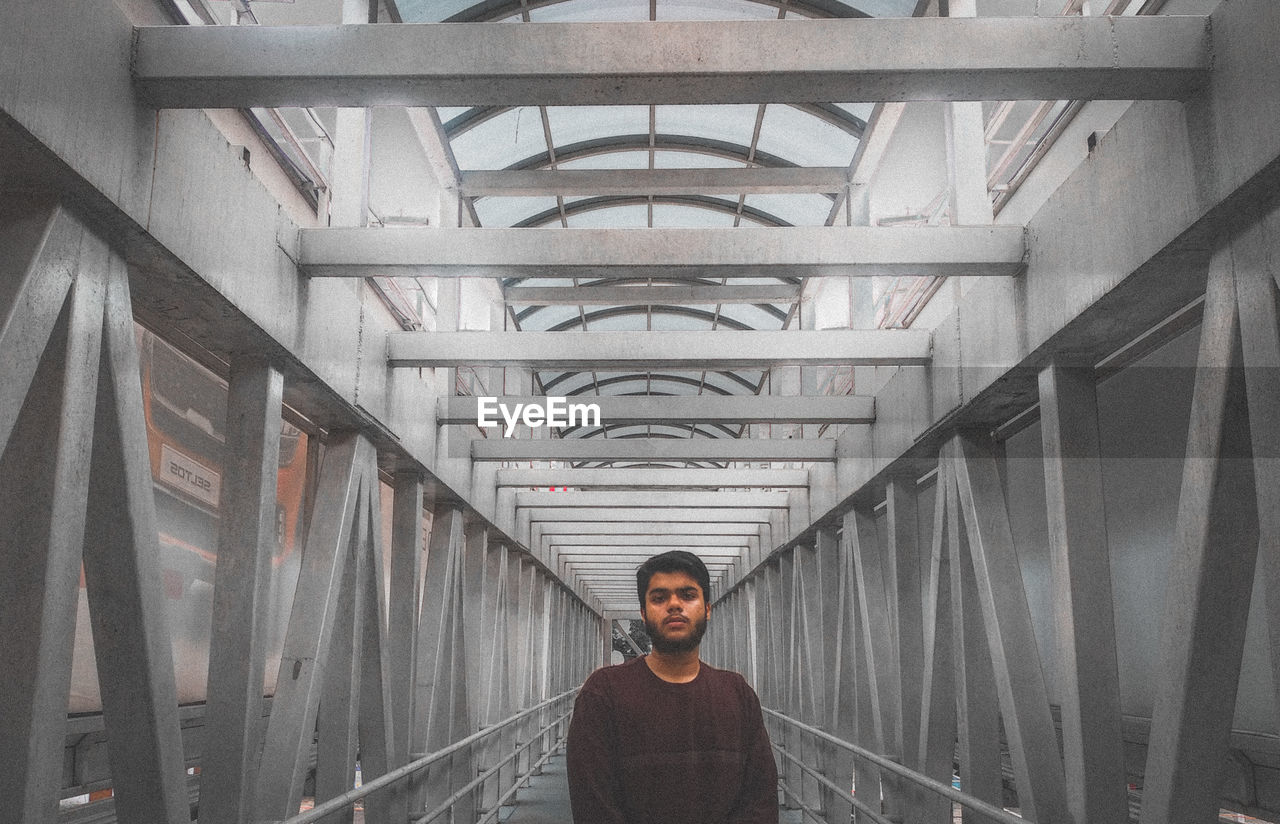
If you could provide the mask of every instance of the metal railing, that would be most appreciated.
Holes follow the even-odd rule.
[[[958,790],[948,783],[941,782],[913,770],[884,756],[852,743],[838,738],[820,729],[803,723],[773,709],[761,708],[766,715],[791,726],[800,732],[844,750],[927,791],[947,799],[1000,824],[1026,824],[1025,819],[1011,812]],[[802,762],[798,756],[788,751],[784,746],[774,743],[773,747],[782,756],[829,790],[852,804],[858,811],[877,824],[897,824],[855,796],[851,789],[853,775],[849,776],[848,786],[842,786],[812,766]],[[822,818],[821,812],[804,803],[801,791],[790,787],[780,776],[779,785],[806,813],[818,819]]]
[[[509,729],[534,715],[572,698],[579,691],[576,687],[548,699],[432,753],[421,755],[410,762],[364,783],[360,786],[317,805],[313,808],[275,824],[313,824],[334,813],[346,810],[371,794],[408,780],[415,774],[494,735]],[[421,817],[412,819],[415,824],[426,824],[442,815],[471,792],[566,720],[571,715],[571,708],[543,726],[525,742],[520,743],[497,763],[456,791],[435,808]],[[478,824],[484,824],[495,819],[501,806],[513,796],[518,788],[544,764],[564,741],[562,735],[527,771],[516,778],[513,784],[481,818]]]

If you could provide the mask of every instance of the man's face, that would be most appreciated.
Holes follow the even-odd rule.
[[[651,578],[641,611],[655,651],[666,653],[686,652],[697,648],[705,632],[709,609],[700,586],[691,576],[682,572],[655,572]]]

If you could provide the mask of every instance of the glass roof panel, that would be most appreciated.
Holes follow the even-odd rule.
[[[654,227],[688,227],[692,228],[712,226],[733,226],[734,218],[731,213],[716,211],[706,208],[668,204],[655,204],[653,223]],[[735,206],[737,202],[723,201]]]
[[[554,144],[558,146],[614,134],[647,133],[649,126],[648,106],[577,106],[573,107],[555,106],[546,109]]]
[[[753,132],[758,106],[753,104],[732,104],[726,105],[692,106],[657,106],[655,110],[656,131],[661,134],[672,134],[733,142],[745,147],[749,145]]]
[[[706,20],[775,19],[779,16],[777,9],[771,6],[758,3],[740,2],[727,3],[722,0],[659,0],[656,4],[657,20]]]
[[[800,165],[813,166],[843,166],[849,164],[857,147],[858,140],[849,133],[793,107],[781,105],[768,105],[766,109],[761,129],[758,149],[784,158]]]
[[[832,201],[824,195],[812,194],[755,194],[746,196],[745,202],[746,206],[777,217],[793,225],[800,226],[821,226],[825,224],[831,210]]]
[[[507,227],[515,225],[532,214],[556,208],[557,204],[555,197],[484,197],[475,199],[474,205],[483,227]]]
[[[606,21],[644,21],[649,19],[649,0],[590,0],[590,2],[567,2],[530,10],[530,22],[587,21],[597,22]]]
[[[469,130],[451,139],[450,143],[459,167],[464,170],[489,169],[501,169],[520,159],[547,152],[538,107],[519,107],[504,112]]]
[[[644,227],[648,226],[647,207],[642,205],[630,205],[605,208],[569,215],[568,222],[569,227]]]
[[[689,152],[667,151],[656,151],[654,158],[655,168],[742,168],[747,165],[744,161],[707,154]]]
[[[558,163],[558,167],[562,169],[641,169],[648,168],[648,152],[641,150],[630,150],[605,153],[574,158]]]

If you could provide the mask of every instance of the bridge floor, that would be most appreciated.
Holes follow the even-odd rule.
[[[531,778],[529,785],[518,791],[512,813],[504,820],[504,824],[573,824],[569,799],[565,756],[561,753],[551,758],[544,767],[541,774]],[[780,824],[799,824],[802,820],[799,810],[781,810],[780,815]]]

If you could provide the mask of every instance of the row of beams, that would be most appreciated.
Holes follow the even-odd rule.
[[[728,524],[767,523],[778,514],[774,508],[724,508],[674,507],[658,510],[651,507],[629,507],[607,508],[581,507],[544,507],[529,507],[519,511],[519,516],[528,516],[530,523],[604,523],[627,524],[634,522],[642,524],[666,523],[677,524]]]
[[[814,440],[782,439],[717,439],[701,438],[679,439],[486,439],[472,442],[472,457],[474,461],[629,461],[641,462],[662,461],[719,461],[742,462],[770,461],[785,462],[798,461],[835,462],[835,440]]]
[[[699,469],[646,468],[622,469],[502,469],[497,471],[496,482],[497,487],[539,487],[566,486],[576,488],[603,487],[622,487],[635,490],[681,487],[686,488],[706,487],[721,488],[754,487],[788,488],[808,486],[808,472],[802,469]]]
[[[607,424],[710,423],[736,424],[743,423],[764,423],[865,424],[874,422],[874,398],[867,396],[820,396],[798,397],[766,396],[701,396],[575,396],[568,399],[568,403],[598,405],[602,422]],[[440,397],[437,407],[437,424],[476,424],[478,398],[465,396]],[[528,396],[524,397],[505,396],[495,399],[513,411],[517,404],[546,404],[546,397]],[[568,481],[541,480],[533,486],[569,485]],[[712,480],[711,484],[717,486],[754,485]],[[520,332],[517,342],[536,333]],[[554,333],[560,335],[556,340],[573,340],[562,333]],[[786,335],[806,333],[787,332]],[[631,484],[632,477],[623,482]],[[602,333],[575,333],[593,335]]]
[[[309,276],[365,277],[373,275],[527,277],[785,277],[915,275],[962,276],[1013,276],[1022,270],[1026,248],[1023,228],[1012,226],[906,228],[900,227],[815,227],[601,228],[382,229],[376,228],[321,228],[300,230],[300,265]]]
[[[812,167],[784,168],[747,167],[743,168],[510,170],[465,171],[461,174],[462,194],[469,196],[565,196],[725,194],[837,193],[848,185],[846,168],[840,167]]]
[[[548,287],[517,287],[506,290],[504,297],[507,304],[517,306],[584,305],[675,305],[793,303],[799,298],[799,287],[784,284],[772,285],[689,285],[634,286]]]
[[[632,332],[508,332],[388,332],[387,361],[392,367],[517,366],[541,369],[639,370],[646,371],[665,369],[718,370],[806,365],[925,365],[930,361],[931,333],[923,330],[794,330],[760,331],[718,330],[714,331],[664,331],[660,335]],[[500,420],[495,407],[494,418]]]
[[[710,509],[739,508],[775,508],[784,509],[789,506],[789,492],[759,491],[706,492],[660,491],[641,492],[627,491],[597,491],[579,492],[524,491],[516,493],[516,508],[545,508],[568,507],[597,508],[650,508],[697,507]],[[660,519],[662,512],[653,516]]]
[[[136,87],[144,101],[159,108],[232,108],[296,106],[427,106],[867,102],[920,100],[1175,99],[1187,97],[1206,83],[1210,64],[1206,17],[1022,17],[1018,18],[855,19],[811,21],[710,21],[493,26],[488,24],[425,24],[282,27],[144,27],[137,30],[133,66]]]

